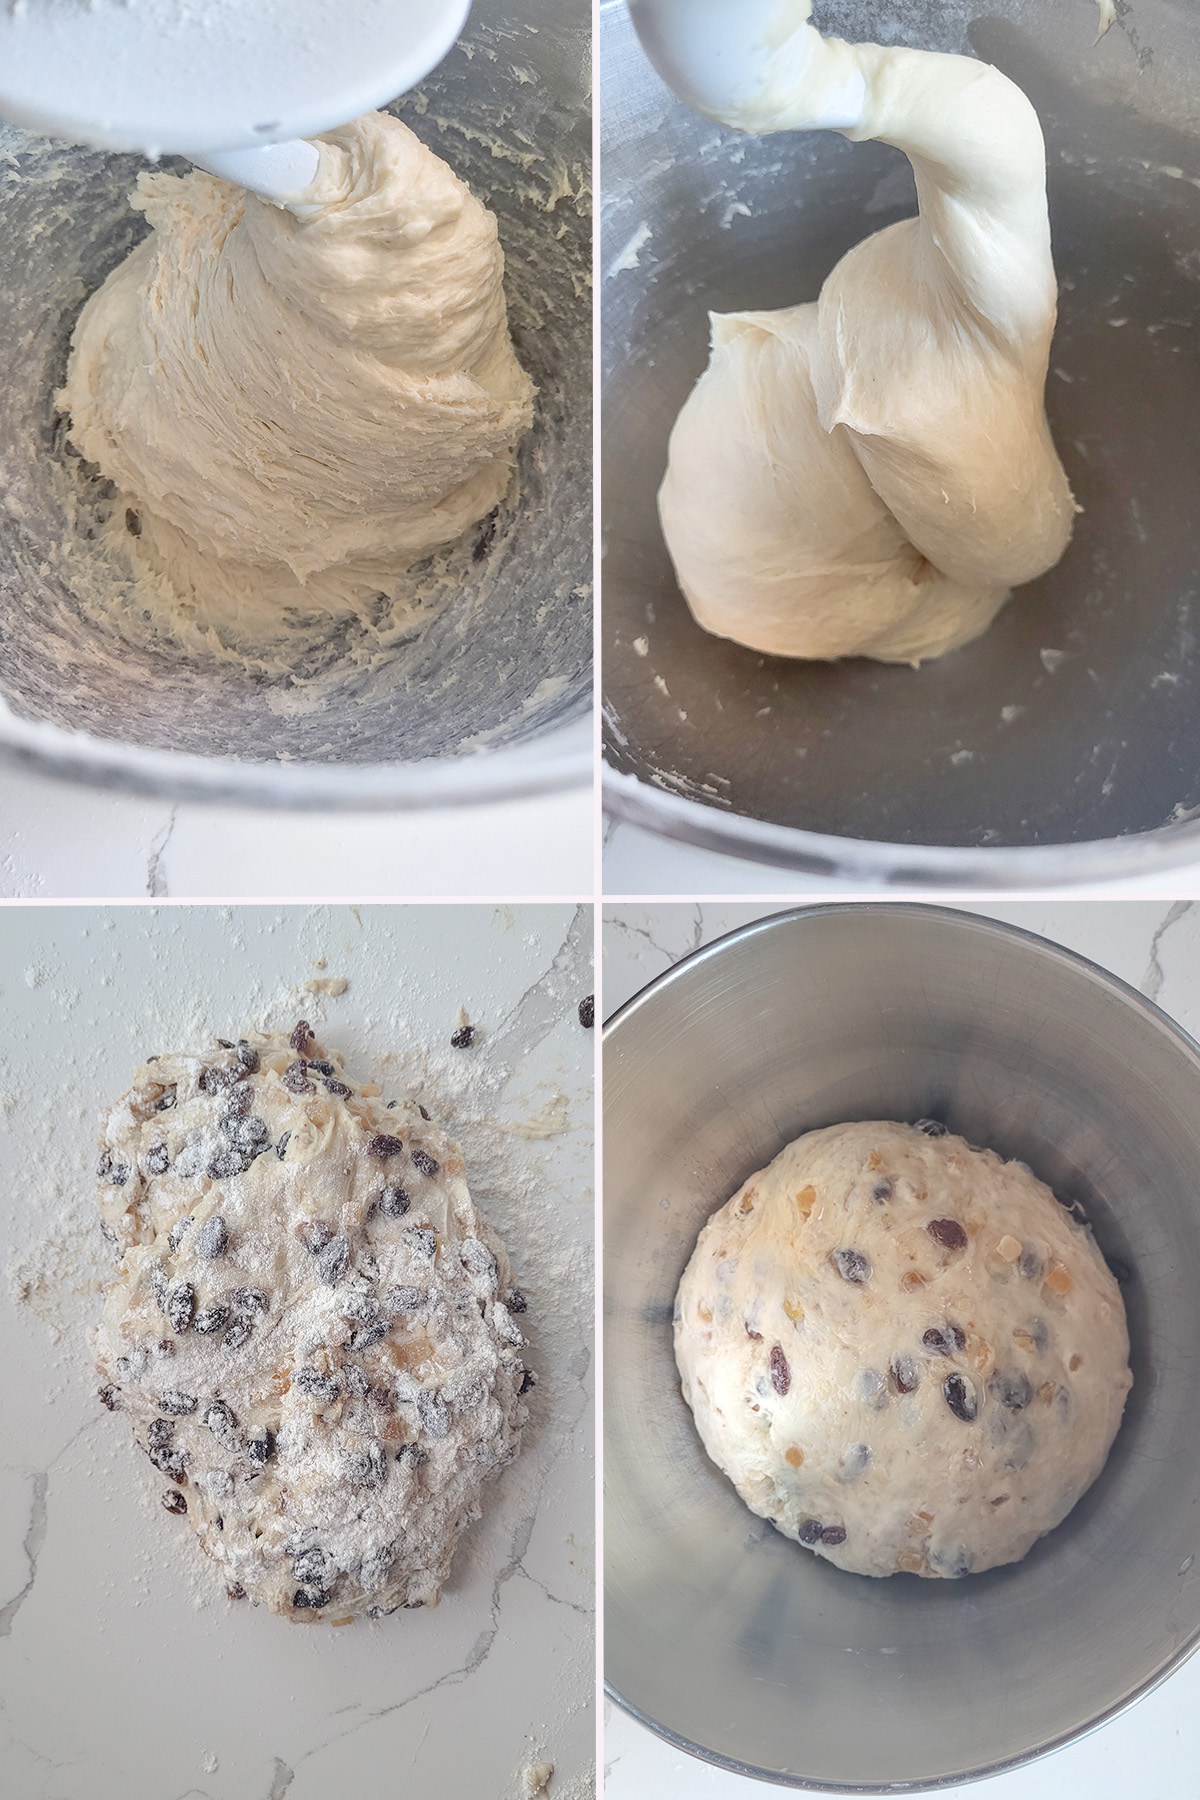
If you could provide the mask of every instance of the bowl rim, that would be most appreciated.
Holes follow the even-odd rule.
[[[731,812],[653,786],[633,774],[618,770],[605,760],[602,773],[604,804],[609,815],[664,837],[740,860],[827,878],[901,887],[1016,890],[1071,887],[1168,872],[1192,863],[1200,852],[1200,818],[1107,839],[993,847],[909,844],[851,838],[778,824]]]
[[[1154,1001],[1088,957],[1034,931],[963,908],[908,901],[878,901],[866,899],[791,906],[761,916],[686,954],[643,986],[604,1021],[600,1041],[606,1049],[610,1037],[633,1014],[690,967],[746,939],[814,917],[849,914],[868,908],[893,915],[930,916],[1019,942],[1107,988],[1119,1000],[1144,1014],[1189,1058],[1200,1083],[1200,1043]],[[893,1782],[836,1782],[770,1771],[701,1746],[650,1717],[603,1675],[604,1691],[621,1709],[666,1742],[705,1763],[781,1788],[833,1794],[867,1795],[932,1792],[984,1780],[1017,1769],[1084,1739],[1125,1712],[1157,1688],[1189,1660],[1200,1646],[1200,1624],[1154,1673],[1121,1698],[1075,1728],[1022,1751],[976,1769],[931,1779]],[[603,1234],[603,1189],[600,1226]]]
[[[6,764],[83,784],[177,800],[194,800],[291,811],[342,810],[364,811],[413,810],[473,805],[554,794],[588,785],[593,779],[593,738],[590,678],[582,711],[515,745],[412,761],[358,763],[254,760],[157,749],[20,717],[0,696],[0,770]]]

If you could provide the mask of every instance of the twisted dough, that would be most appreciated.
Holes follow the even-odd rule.
[[[968,58],[823,39],[807,21],[810,0],[783,0],[789,29],[766,84],[724,119],[752,133],[817,125],[848,90],[863,92],[862,116],[844,135],[887,142],[905,151],[915,172],[920,214],[866,238],[833,268],[816,302],[776,311],[713,315],[711,361],[678,417],[659,498],[660,521],[682,590],[698,622],[711,632],[774,654],[825,659],[859,654],[913,664],[965,644],[985,629],[1013,587],[1053,567],[1069,540],[1075,506],[1045,420],[1043,393],[1056,310],[1041,131],[1031,103],[1000,71]]]

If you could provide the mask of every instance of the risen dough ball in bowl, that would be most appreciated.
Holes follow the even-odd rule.
[[[1018,1560],[1067,1514],[1100,1472],[1117,1431],[1130,1382],[1128,1333],[1119,1289],[1088,1231],[1025,1166],[971,1146],[934,1123],[865,1122],[814,1130],[792,1143],[714,1214],[702,1231],[677,1292],[675,1344],[684,1393],[706,1449],[753,1511],[846,1570],[872,1575],[958,1576]]]

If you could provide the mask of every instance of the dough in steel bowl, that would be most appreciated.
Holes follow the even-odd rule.
[[[107,1118],[101,1139],[99,1206],[118,1264],[94,1339],[105,1405],[127,1412],[137,1440],[164,1479],[167,1510],[188,1516],[205,1550],[222,1568],[232,1597],[247,1596],[294,1620],[338,1622],[437,1602],[459,1535],[480,1513],[483,1484],[517,1455],[532,1377],[522,1360],[524,1298],[513,1289],[506,1249],[473,1207],[459,1150],[416,1104],[383,1101],[377,1086],[355,1081],[301,1022],[289,1037],[254,1034],[201,1055],[168,1054],[149,1059]]]
[[[705,1224],[679,1286],[674,1341],[684,1391],[705,1448],[753,1511],[843,1569],[869,1575],[958,1576],[1018,1560],[1067,1514],[1100,1472],[1117,1431],[1131,1381],[1128,1334],[1120,1291],[1087,1229],[1026,1169],[924,1121],[851,1123],[808,1132],[752,1177]]]

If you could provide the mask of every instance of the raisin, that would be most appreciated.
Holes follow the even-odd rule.
[[[311,1027],[307,1021],[299,1020],[289,1037],[289,1043],[298,1055],[303,1055],[308,1043],[313,1040],[313,1033]]]
[[[745,1324],[745,1329],[747,1337],[756,1342],[762,1341],[762,1333],[753,1329],[747,1320]],[[674,1322],[678,1323],[678,1316],[676,1316]]]
[[[456,1030],[450,1037],[450,1045],[457,1049],[464,1049],[471,1046],[475,1037],[475,1028],[468,1024]]]
[[[196,1312],[193,1322],[193,1329],[203,1335],[212,1335],[222,1330],[229,1322],[230,1314],[228,1306],[217,1302]]]
[[[309,1253],[315,1256],[336,1236],[335,1228],[323,1220],[315,1219],[302,1221],[294,1233]]]
[[[328,1590],[310,1590],[298,1589],[293,1597],[293,1609],[321,1609],[327,1605],[331,1596]]]
[[[275,1438],[270,1430],[264,1429],[260,1434],[247,1440],[245,1447],[245,1454],[251,1462],[260,1467],[265,1465],[273,1452],[275,1445]]]
[[[798,1538],[801,1543],[811,1546],[822,1540],[823,1527],[820,1521],[814,1518],[809,1518],[802,1522],[798,1531]]]
[[[880,1204],[886,1203],[893,1198],[894,1190],[893,1181],[885,1178],[874,1185],[872,1192],[872,1198],[875,1203]]]
[[[245,1599],[247,1597],[245,1588],[238,1581],[227,1584],[226,1589],[227,1597],[233,1601]]]
[[[1002,1406],[1012,1411],[1018,1411],[1028,1406],[1032,1400],[1034,1391],[1032,1384],[1021,1371],[997,1371],[992,1374],[988,1384],[989,1390]]]
[[[847,1534],[844,1526],[831,1525],[823,1528],[821,1532],[821,1543],[830,1546],[836,1546],[842,1544],[846,1539]]]
[[[1023,1278],[1031,1281],[1040,1279],[1044,1271],[1044,1260],[1036,1249],[1030,1247],[1023,1250],[1018,1262],[1018,1271]]]
[[[221,1401],[213,1401],[204,1413],[204,1422],[212,1434],[223,1447],[230,1450],[238,1448],[236,1417],[228,1405]]]
[[[963,1422],[971,1422],[977,1417],[978,1403],[973,1384],[961,1374],[956,1372],[946,1377],[942,1384],[944,1397],[949,1408]]]
[[[177,1090],[174,1084],[165,1089],[154,1104],[153,1111],[157,1113],[173,1108],[177,1101]]]
[[[312,1366],[303,1366],[292,1371],[291,1384],[297,1391],[319,1400],[324,1404],[333,1404],[340,1396],[340,1388],[336,1382]]]
[[[578,1003],[578,1015],[581,1026],[585,1029],[593,1029],[595,1018],[595,1002],[594,995],[587,995]]]
[[[425,1149],[419,1148],[411,1151],[411,1160],[418,1171],[430,1178],[435,1177],[439,1171],[439,1163]]]
[[[370,1156],[381,1159],[388,1158],[400,1153],[403,1148],[402,1141],[396,1137],[381,1133],[377,1133],[372,1136],[367,1145],[367,1151]]]
[[[436,1234],[431,1228],[417,1226],[406,1229],[403,1235],[409,1241],[413,1251],[429,1259],[433,1258],[436,1252],[437,1244]]]
[[[418,1105],[418,1110],[425,1121],[430,1122],[431,1115],[429,1113],[424,1107],[423,1105]],[[389,1104],[395,1105],[394,1102]]]
[[[277,1156],[280,1161],[284,1160],[291,1135],[291,1131],[285,1131],[282,1135],[276,1146],[276,1152]]]
[[[153,1466],[170,1480],[181,1485],[187,1482],[186,1470],[179,1452],[172,1445],[168,1444],[161,1447],[148,1448],[148,1454]]]
[[[170,1157],[166,1144],[158,1144],[151,1147],[146,1155],[146,1172],[152,1176],[159,1176],[166,1172],[170,1164]]]
[[[531,1390],[537,1383],[537,1377],[535,1372],[527,1369],[523,1371],[521,1380],[517,1390],[519,1396],[523,1396]]]
[[[497,1281],[497,1265],[494,1255],[479,1239],[465,1239],[460,1248],[460,1258],[463,1264],[471,1274],[490,1281],[494,1291]]]
[[[208,1260],[215,1260],[224,1255],[228,1245],[228,1230],[224,1218],[220,1215],[212,1215],[201,1228],[196,1244],[197,1254]]]
[[[401,1185],[388,1183],[380,1193],[377,1204],[380,1210],[386,1217],[395,1218],[402,1216],[409,1210],[410,1199],[405,1189]]]
[[[386,1298],[387,1307],[394,1313],[409,1313],[418,1309],[425,1303],[426,1295],[420,1288],[408,1285],[401,1285],[389,1289]]]
[[[248,1082],[237,1079],[229,1089],[226,1097],[227,1113],[221,1122],[223,1131],[230,1135],[232,1122],[249,1113],[253,1100],[253,1090]]]
[[[315,1084],[308,1078],[306,1062],[299,1061],[290,1065],[285,1069],[282,1079],[284,1087],[295,1096],[315,1092]]]
[[[444,1438],[449,1432],[451,1420],[449,1409],[442,1397],[423,1391],[418,1396],[417,1406],[420,1424],[430,1438],[439,1439]],[[523,1386],[521,1392],[525,1391]]]
[[[956,1220],[947,1218],[930,1220],[926,1227],[927,1232],[940,1246],[953,1251],[963,1250],[968,1242],[968,1236],[963,1226]]]
[[[198,1081],[198,1085],[201,1092],[212,1095],[221,1092],[232,1084],[238,1078],[233,1071],[211,1066],[202,1069]]]
[[[839,1463],[839,1473],[843,1480],[854,1480],[864,1472],[871,1458],[870,1445],[860,1442],[846,1446]]]
[[[206,1172],[210,1179],[215,1180],[231,1179],[245,1173],[253,1159],[252,1155],[244,1151],[236,1145],[227,1143],[221,1146],[214,1152],[207,1165]]]
[[[129,1165],[116,1160],[109,1151],[105,1149],[100,1159],[97,1170],[98,1178],[107,1181],[112,1185],[119,1187],[125,1186],[131,1172]]]
[[[925,1117],[914,1122],[914,1129],[919,1132],[931,1138],[939,1138],[948,1134],[948,1127],[940,1121]]]
[[[156,1417],[149,1422],[146,1433],[148,1450],[162,1450],[171,1444],[174,1431],[174,1422],[169,1418]]]
[[[158,1405],[163,1413],[177,1417],[188,1415],[196,1410],[197,1403],[196,1398],[179,1390],[163,1389]]]
[[[317,1253],[316,1257],[318,1273],[324,1285],[335,1286],[345,1274],[349,1263],[349,1243],[345,1235],[340,1234],[331,1238]]]
[[[889,1369],[889,1381],[894,1391],[899,1394],[907,1394],[916,1390],[920,1381],[920,1368],[915,1358],[903,1354],[899,1354],[892,1359]]]
[[[786,1395],[790,1387],[790,1369],[781,1345],[776,1344],[771,1349],[769,1362],[772,1385],[781,1396]]]
[[[162,1495],[162,1504],[170,1513],[178,1515],[187,1513],[187,1500],[183,1493],[176,1489],[170,1489]]]
[[[251,1321],[247,1319],[240,1319],[233,1322],[225,1333],[222,1341],[223,1349],[232,1352],[237,1350],[247,1341],[253,1329]]]
[[[248,1287],[238,1287],[232,1293],[231,1300],[234,1307],[241,1312],[257,1314],[264,1314],[268,1309],[268,1298],[260,1289]]]
[[[391,1322],[383,1317],[360,1326],[351,1338],[350,1349],[356,1353],[366,1350],[387,1336],[391,1328]]]
[[[377,1490],[385,1484],[389,1470],[389,1463],[382,1443],[373,1439],[365,1447],[348,1450],[344,1455],[343,1465],[347,1478],[352,1485],[370,1491]]]
[[[258,1051],[249,1044],[247,1040],[239,1040],[237,1046],[238,1061],[242,1069],[248,1074],[256,1073],[260,1066],[260,1056]]]
[[[859,1251],[849,1248],[839,1248],[831,1252],[832,1259],[843,1279],[849,1283],[856,1285],[864,1284],[872,1275],[872,1266],[868,1258]]]
[[[195,1291],[190,1283],[173,1284],[167,1291],[164,1310],[169,1323],[176,1334],[182,1334],[189,1329],[195,1309]]]
[[[184,1235],[193,1223],[193,1217],[189,1215],[178,1220],[169,1232],[168,1243],[172,1252],[177,1251]]]
[[[246,1116],[227,1115],[222,1121],[222,1128],[233,1146],[250,1161],[265,1151],[270,1145],[269,1128],[264,1120],[257,1115],[251,1114]]]
[[[324,1084],[327,1091],[339,1097],[346,1097],[350,1095],[351,1091],[350,1087],[337,1079],[330,1078],[325,1080]]]
[[[116,1391],[111,1385],[105,1385],[98,1389],[98,1396],[102,1404],[109,1411],[121,1410],[121,1403]]]
[[[354,1396],[361,1399],[366,1398],[370,1390],[370,1382],[364,1371],[355,1364],[348,1364],[343,1371],[347,1387]]]
[[[133,507],[126,507],[125,512],[125,526],[129,534],[136,538],[140,537],[142,530],[142,522],[140,514]]]
[[[527,1299],[520,1290],[512,1289],[506,1297],[506,1305],[511,1313],[524,1313],[527,1309]]]
[[[308,1058],[308,1066],[324,1078],[333,1077],[335,1073],[334,1065],[329,1060]]]
[[[928,1328],[924,1333],[922,1340],[924,1347],[933,1353],[945,1356],[951,1356],[965,1347],[965,1335],[961,1328],[948,1321],[944,1326]]]
[[[298,1582],[309,1587],[323,1587],[331,1582],[334,1572],[332,1559],[326,1551],[316,1544],[292,1552],[293,1573]]]
[[[499,509],[494,507],[483,521],[472,549],[472,562],[477,563],[484,561],[496,534]]]

